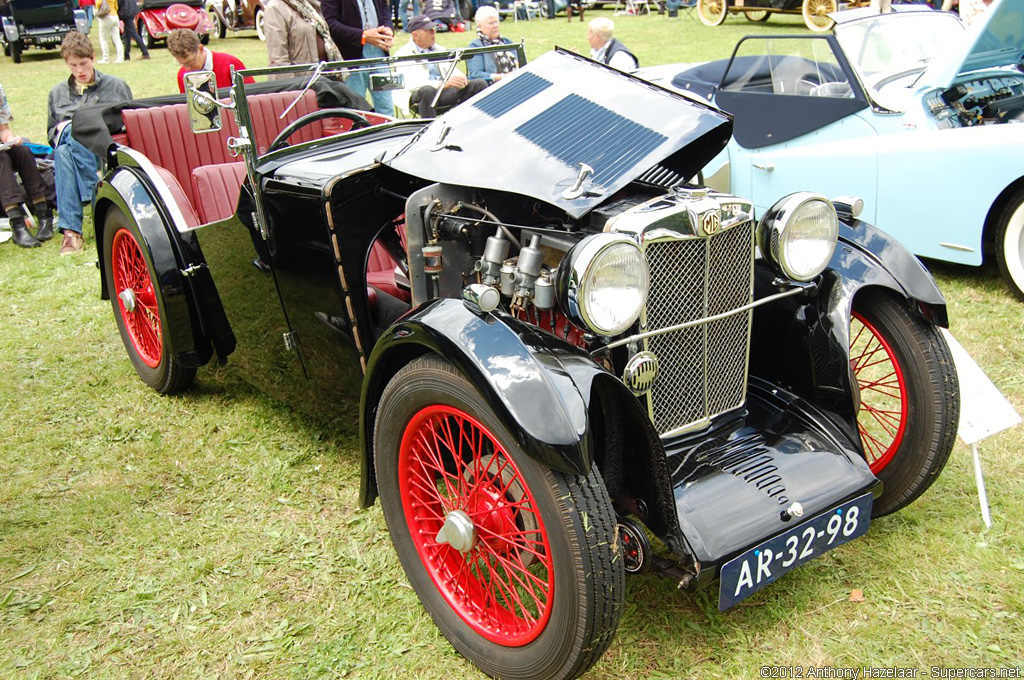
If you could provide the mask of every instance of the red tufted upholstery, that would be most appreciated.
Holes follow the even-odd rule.
[[[209,223],[226,219],[235,213],[240,187],[245,177],[246,170],[244,162],[236,162],[209,165],[196,168],[191,172],[192,194],[197,197],[195,207],[201,223]]]
[[[192,205],[196,206],[196,198],[192,187],[191,171],[198,166],[235,161],[227,153],[226,141],[229,136],[238,136],[238,130],[233,116],[224,116],[224,128],[216,133],[196,134],[191,131],[186,106],[182,104],[140,109],[127,109],[122,112],[129,146],[141,152],[155,164],[168,170],[174,175]]]
[[[233,214],[244,172],[223,168],[199,172],[198,179],[192,176],[196,169],[220,165],[236,165],[236,159],[228,155],[226,142],[229,137],[240,135],[233,112],[225,111],[222,117],[223,127],[219,132],[199,134],[191,132],[186,104],[124,110],[122,114],[126,131],[126,144],[144,154],[155,164],[171,173],[190,204],[190,209],[204,223]],[[276,136],[287,124],[308,113],[318,110],[315,93],[309,89],[282,121],[278,116],[296,99],[295,91],[255,95],[247,98],[256,133],[256,142],[259,153],[263,153]],[[292,136],[292,142],[308,141],[346,129],[316,121]],[[207,190],[225,194],[206,195]],[[231,212],[222,212],[229,203]],[[238,181],[233,187],[229,186],[230,181]]]

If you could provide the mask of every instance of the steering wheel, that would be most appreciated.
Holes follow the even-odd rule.
[[[370,122],[358,111],[346,108],[330,108],[314,111],[297,118],[280,131],[268,148],[268,153],[274,151],[287,145],[288,138],[300,129],[314,122],[327,118],[344,118],[351,121],[353,130],[370,127]]]

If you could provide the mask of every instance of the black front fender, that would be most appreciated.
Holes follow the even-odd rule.
[[[905,304],[908,310],[934,325],[947,326],[947,314],[945,300],[931,276],[920,261],[889,235],[865,223],[855,221],[851,224],[840,223],[840,240],[829,266],[820,277],[812,294],[787,298],[755,310],[755,339],[751,347],[751,373],[792,390],[845,424],[852,439],[856,441],[857,405],[849,361],[850,323],[857,296],[881,293],[891,295]],[[754,277],[758,299],[777,292],[775,274],[766,267],[759,267]]]
[[[850,225],[840,221],[840,240],[829,268],[841,277],[847,315],[852,307],[852,301],[858,291],[868,286],[880,286],[888,289],[905,299],[910,309],[927,321],[942,327],[949,327],[945,299],[931,275],[920,261],[891,235],[866,223],[854,220]]]
[[[595,378],[609,374],[583,352],[505,314],[475,314],[459,300],[446,299],[429,302],[395,324],[378,341],[370,357],[362,392],[360,415],[362,463],[361,504],[368,507],[376,497],[372,455],[374,422],[378,400],[388,381],[405,364],[424,353],[433,352],[455,365],[481,394],[527,455],[550,468],[572,474],[587,474],[595,458],[589,412]]]

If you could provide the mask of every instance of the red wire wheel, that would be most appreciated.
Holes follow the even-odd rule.
[[[165,15],[165,20],[169,28],[184,28],[191,29],[196,27],[200,19],[199,12],[191,7],[181,3],[175,3],[167,8]]]
[[[405,515],[415,547],[433,582],[452,608],[473,630],[494,643],[513,647],[528,644],[538,637],[550,618],[554,583],[547,531],[518,468],[489,431],[474,418],[456,408],[437,404],[420,410],[406,427],[399,455],[399,485],[404,503]],[[444,531],[458,532],[447,542]],[[462,519],[465,530],[454,523]],[[457,540],[470,538],[459,546]]]
[[[157,277],[154,272],[179,269],[176,262],[170,261],[157,268],[150,259],[150,243],[143,238],[136,224],[116,207],[106,211],[101,231],[98,224],[97,235],[102,231],[104,280],[120,335],[128,355],[140,379],[162,395],[183,391],[191,386],[196,374],[196,366],[184,366],[178,359],[170,343],[168,310],[162,290],[156,285]],[[159,250],[169,253],[173,248],[165,242]]]
[[[113,238],[110,266],[113,274],[115,300],[131,342],[142,363],[151,368],[156,368],[161,362],[163,351],[163,342],[159,307],[153,283],[140,247],[134,236],[127,229],[118,229]]]
[[[530,435],[518,428],[514,437],[492,408],[498,398],[484,380],[472,384],[460,370],[437,355],[427,354],[403,366],[387,383],[376,402],[373,432],[373,467],[386,523],[406,575],[425,609],[451,644],[489,677],[576,678],[593,665],[610,644],[624,607],[625,577],[614,511],[596,464],[585,474],[566,474],[542,465],[523,451]],[[495,330],[469,313],[459,300],[441,301],[434,309],[456,327],[460,338],[475,338],[483,351],[502,351],[501,342],[519,342],[513,332],[484,338]],[[552,395],[530,394],[531,409]],[[559,410],[552,405],[546,412],[557,419]],[[523,376],[534,370],[522,365]]]
[[[891,462],[906,432],[907,420],[907,387],[902,371],[888,342],[868,320],[855,310],[851,333],[851,351],[850,362],[857,379],[860,392],[861,406],[858,417],[858,428],[871,471],[877,475]]]
[[[959,417],[959,387],[951,353],[939,329],[917,313],[902,299],[889,294],[869,290],[860,293],[854,302],[850,332],[850,369],[858,389],[860,406],[857,421],[864,457],[871,470],[883,485],[881,496],[874,501],[873,516],[882,516],[904,507],[921,495],[935,480],[945,465],[955,440]]]

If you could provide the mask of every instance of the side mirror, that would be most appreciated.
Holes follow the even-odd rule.
[[[184,79],[191,130],[195,133],[203,133],[219,131],[222,127],[220,109],[222,105],[216,100],[216,92],[215,77],[213,71],[195,71],[184,74]]]

